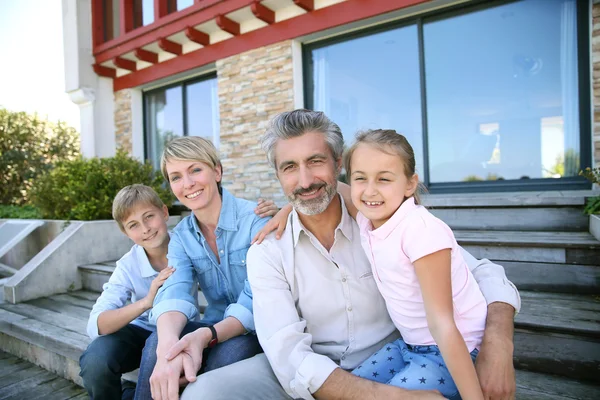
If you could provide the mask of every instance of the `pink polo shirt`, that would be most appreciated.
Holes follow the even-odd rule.
[[[362,213],[358,213],[357,220],[360,228],[362,245],[370,261],[374,277],[379,290],[386,302],[387,309],[393,322],[400,332],[405,342],[412,345],[432,345],[436,344],[428,328],[425,309],[420,287],[412,262],[443,249],[451,249],[451,277],[455,322],[465,341],[470,352],[479,347],[483,336],[487,311],[487,304],[473,276],[461,254],[459,247],[450,228],[443,222],[434,216],[422,206],[416,205],[413,198],[409,198],[399,208],[390,219],[377,229],[373,230],[373,225]]]

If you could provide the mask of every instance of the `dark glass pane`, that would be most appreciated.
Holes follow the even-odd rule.
[[[187,100],[187,132],[188,136],[200,136],[211,140],[217,147],[219,143],[219,112],[217,92],[217,79],[215,78],[190,84],[186,86]]]
[[[576,6],[576,0],[525,0],[424,24],[424,34],[430,182],[444,182],[563,177],[576,175],[580,167],[580,162]]]
[[[103,0],[103,12],[104,34],[104,41],[108,41],[118,37],[120,33],[120,9],[119,0]]]
[[[177,86],[170,89],[154,91],[146,96],[146,131],[149,153],[147,158],[151,159],[156,168],[159,168],[160,157],[164,148],[164,144],[174,137],[183,135],[183,119],[182,86]]]
[[[326,46],[312,51],[312,66],[314,81],[313,108],[324,112],[341,127],[347,147],[353,142],[356,131],[372,128],[381,129],[393,129],[405,135],[415,150],[418,171],[422,172],[422,123],[417,28],[413,25],[346,41]]]

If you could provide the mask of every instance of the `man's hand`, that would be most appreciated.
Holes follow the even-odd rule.
[[[152,308],[154,300],[159,289],[164,283],[174,272],[175,268],[170,266],[163,269],[158,275],[151,283],[151,285],[147,295],[144,299],[146,304],[146,308],[148,309]]]
[[[203,351],[208,345],[212,337],[211,331],[207,328],[200,328],[184,336],[176,343],[171,348],[166,354],[165,358],[169,361],[173,360],[182,355],[184,356],[182,365],[183,369],[183,374],[188,382],[195,382],[197,373],[202,365]]]
[[[475,366],[479,381],[481,385],[485,400],[510,400],[515,399],[516,386],[515,377],[515,372],[513,364],[513,353],[514,347],[512,341],[502,338],[492,336],[484,337],[479,354],[476,359]]]

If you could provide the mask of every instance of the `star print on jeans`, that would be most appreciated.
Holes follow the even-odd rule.
[[[376,377],[380,374],[378,372],[374,372],[372,373],[373,377]]]
[[[386,347],[386,351],[391,351],[391,347],[387,346],[389,347]]]
[[[389,372],[391,374],[396,374],[396,373],[395,369],[390,369]]]
[[[443,378],[441,378],[438,380],[439,384],[445,384],[445,379]]]
[[[374,360],[370,363],[373,365],[377,364],[377,362],[378,361]]]
[[[421,384],[425,384],[426,383],[426,379],[423,377],[420,379],[419,380]]]
[[[407,382],[407,378],[405,377],[404,376],[401,380],[402,383],[406,383]]]
[[[426,364],[422,364],[421,367],[422,368],[426,368],[427,365]]]
[[[391,357],[388,357],[387,360],[389,361],[391,361],[395,358]]]

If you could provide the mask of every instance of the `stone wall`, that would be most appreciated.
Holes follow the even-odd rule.
[[[130,154],[132,154],[132,112],[131,89],[125,89],[114,93],[115,98],[114,103],[115,140],[117,149],[121,148],[125,150]]]
[[[594,161],[596,167],[600,167],[600,0],[594,0],[592,7],[592,52],[591,56],[592,60],[592,66],[593,104],[593,129]]]
[[[220,155],[224,170],[223,185],[235,195],[244,198],[255,200],[260,197],[274,200],[279,204],[285,203],[283,194],[273,169],[268,165],[265,155],[260,146],[259,139],[263,134],[269,119],[281,112],[290,110],[294,107],[292,55],[292,41],[286,41],[264,47],[217,61],[218,92],[220,112]]]

